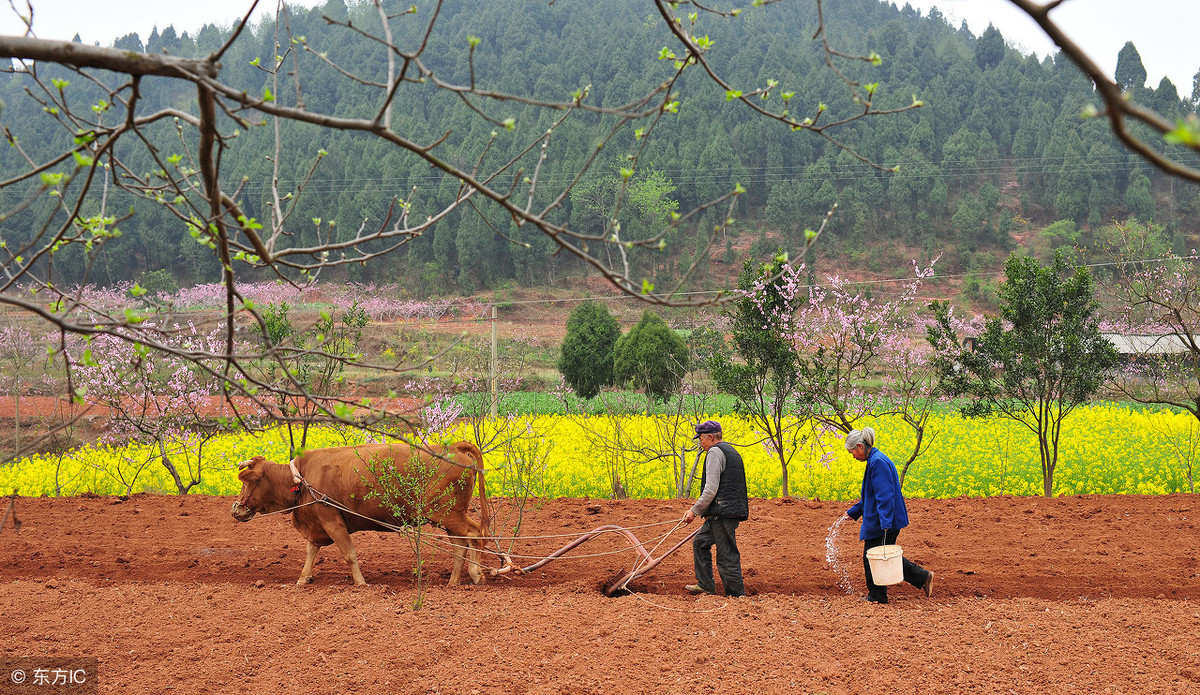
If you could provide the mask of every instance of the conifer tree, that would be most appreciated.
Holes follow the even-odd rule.
[[[616,320],[604,305],[589,301],[581,304],[572,311],[567,322],[567,333],[562,344],[558,368],[569,386],[581,397],[590,399],[596,396],[602,388],[613,384],[614,347],[621,333]]]

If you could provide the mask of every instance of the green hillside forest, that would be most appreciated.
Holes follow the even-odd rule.
[[[742,186],[732,225],[714,253],[703,254],[694,282],[703,284],[708,263],[733,263],[741,254],[801,247],[803,235],[838,204],[819,245],[821,264],[846,259],[878,271],[941,255],[939,270],[968,274],[993,269],[1017,246],[1041,253],[1068,246],[1084,254],[1105,244],[1105,226],[1132,217],[1161,226],[1177,252],[1195,245],[1188,235],[1200,220],[1200,190],[1159,173],[1116,141],[1106,119],[1083,117],[1096,100],[1091,83],[1064,57],[1022,56],[992,27],[952,26],[936,9],[927,14],[878,0],[838,0],[824,5],[827,36],[841,50],[880,57],[846,67],[848,78],[878,84],[874,106],[901,112],[847,123],[836,135],[851,150],[724,103],[727,98],[711,89],[683,90],[678,112],[641,147],[634,133],[620,133],[574,187],[557,214],[574,229],[603,231],[606,218],[616,214],[624,228],[646,228]],[[670,74],[669,61],[655,61],[665,40],[652,4],[635,0],[522,3],[450,0],[427,36],[423,22],[395,22],[397,46],[425,44],[424,64],[443,80],[562,103],[585,88],[592,104],[617,105],[650,91]],[[305,188],[292,216],[293,235],[344,234],[384,223],[395,200],[411,200],[413,217],[441,209],[460,186],[416,156],[362,135],[282,120],[281,148],[276,154],[274,122],[250,123],[222,143],[222,180],[252,218],[267,216],[276,158],[281,181]],[[379,23],[372,3],[331,0],[313,9],[293,8],[287,16],[290,43],[270,20],[246,28],[223,57],[222,79],[254,95],[270,92],[278,76],[263,68],[279,55],[287,75],[302,74],[301,87],[276,96],[337,115],[369,118],[379,104],[367,82],[386,79],[382,47],[349,27]],[[416,295],[471,293],[513,283],[539,285],[588,271],[578,258],[556,253],[547,238],[482,205],[461,206],[397,252],[365,264],[336,269],[346,280],[400,282]],[[856,109],[813,36],[818,19],[815,2],[775,3],[705,27],[715,65],[734,83],[787,85],[809,107],[819,99],[836,120]],[[206,250],[167,209],[114,187],[93,186],[109,209],[121,211],[120,234],[91,259],[80,244],[54,258],[58,278],[82,278],[104,286],[164,271],[180,286],[219,280],[219,266],[201,261]],[[529,142],[478,116],[471,102],[430,86],[414,85],[392,103],[391,122],[416,142],[438,142],[438,155],[466,167],[486,148],[489,157],[514,158]],[[0,123],[21,147],[0,147],[0,172],[24,170],[28,160],[47,161],[69,148],[71,134],[25,72],[0,75]],[[668,234],[662,250],[634,249],[629,262],[652,280],[675,280],[700,254],[706,234],[725,219],[725,209],[709,208]],[[570,181],[612,126],[601,114],[585,114],[555,131],[543,181]],[[1183,94],[1168,79],[1149,86],[1135,45],[1125,45],[1115,75],[1134,100],[1173,120],[1195,112],[1200,93]],[[114,47],[135,52],[203,57],[228,41],[230,28],[208,25],[192,36],[169,27],[121,38]],[[151,172],[187,156],[191,144],[166,118],[144,129],[153,149],[124,144],[129,171]],[[53,202],[42,198],[22,208],[20,190],[3,190],[0,236],[11,248],[33,240]],[[146,76],[139,82],[141,108],[196,110],[195,90],[185,81]],[[545,131],[559,115],[516,100],[486,107],[522,134]],[[634,185],[643,199],[615,211],[604,204],[628,152],[640,151]],[[105,97],[78,73],[48,64],[38,67],[43,82],[67,80],[64,97],[95,106]],[[361,83],[345,79],[326,58],[361,71]],[[105,120],[114,123],[125,116],[109,103]]]

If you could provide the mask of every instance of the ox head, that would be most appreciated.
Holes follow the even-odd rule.
[[[252,459],[238,463],[238,478],[242,485],[241,491],[231,507],[231,514],[236,521],[243,522],[248,521],[258,513],[264,511],[268,500],[267,496],[270,492],[270,484],[264,484],[265,468],[273,463],[261,456],[256,456]]]

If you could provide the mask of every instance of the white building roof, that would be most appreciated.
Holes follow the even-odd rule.
[[[1115,345],[1119,354],[1180,354],[1190,352],[1190,348],[1179,335],[1128,335],[1113,333],[1103,333],[1103,337]],[[1196,342],[1200,342],[1199,336]]]

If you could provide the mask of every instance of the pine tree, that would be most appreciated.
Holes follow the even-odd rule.
[[[999,64],[1004,58],[1006,46],[1001,33],[991,23],[975,43],[975,62],[981,70],[989,70]]]
[[[1127,91],[1133,88],[1142,88],[1146,85],[1147,73],[1142,62],[1140,55],[1132,41],[1127,41],[1119,53],[1114,75],[1116,82],[1122,89]]]

